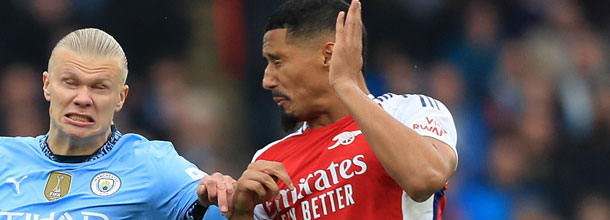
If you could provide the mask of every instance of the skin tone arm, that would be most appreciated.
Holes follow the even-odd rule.
[[[238,180],[233,200],[234,199],[233,212],[230,218],[232,220],[238,220],[253,219],[253,210],[256,205],[267,201],[273,197],[279,198],[279,188],[277,182],[279,180],[283,181],[291,191],[295,188],[283,165],[280,162],[260,160],[249,165],[247,169]]]
[[[457,158],[450,146],[436,139],[421,136],[395,119],[387,113],[363,93],[358,84],[363,59],[361,55],[362,47],[362,36],[361,3],[357,0],[353,0],[346,18],[344,11],[338,14],[336,28],[336,37],[330,64],[329,81],[338,96],[361,129],[367,141],[385,169],[393,179],[397,181],[412,199],[419,202],[424,201],[437,191],[443,188],[456,169]]]
[[[196,190],[198,196],[198,200],[199,204],[207,206],[214,204],[217,204],[221,212],[224,216],[229,217],[231,214],[233,207],[233,203],[234,185],[237,182],[231,177],[217,172],[211,175],[203,177],[200,182]]]
[[[214,204],[218,205],[222,214],[232,220],[239,219],[253,219],[253,211],[255,206],[279,195],[278,179],[284,182],[291,191],[295,188],[283,165],[278,162],[261,160],[250,164],[237,183],[232,177],[218,173],[213,174],[202,178],[197,189],[198,199],[200,204],[208,206]]]

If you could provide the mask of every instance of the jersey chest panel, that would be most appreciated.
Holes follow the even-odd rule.
[[[146,216],[150,210],[146,206],[150,194],[151,186],[146,184],[150,178],[146,173],[145,166],[123,167],[119,164],[115,164],[111,167],[104,168],[93,165],[88,167],[70,168],[61,168],[52,166],[36,165],[30,166],[25,169],[14,169],[0,176],[4,180],[10,180],[0,184],[0,220],[5,219],[21,220],[50,219],[58,220],[63,219],[87,219],[91,220],[104,219],[126,219]]]
[[[296,188],[290,192],[284,184],[280,183],[281,192],[279,198],[267,202],[263,205],[267,213],[274,219],[397,219],[401,217],[400,208],[402,190],[396,182],[386,173],[355,122],[349,117],[336,123],[323,128],[305,131],[302,135],[293,136],[277,143],[259,156],[257,160],[281,161],[286,168]]]

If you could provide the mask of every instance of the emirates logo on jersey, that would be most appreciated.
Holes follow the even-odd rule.
[[[368,168],[363,155],[356,155],[352,158],[347,158],[338,162],[331,161],[327,168],[317,170],[309,174],[305,177],[299,178],[299,182],[295,190],[281,189],[278,197],[266,202],[264,206],[267,212],[272,219],[278,219],[289,220],[302,219],[306,220],[315,219],[332,214],[357,203],[354,197],[355,188],[346,180],[365,174]]]
[[[355,130],[357,131],[353,131],[343,132],[336,136],[331,140],[336,141],[332,146],[328,147],[329,150],[333,149],[339,146],[340,145],[344,145],[342,146],[348,145],[354,142],[355,138],[359,135],[362,134],[361,130]]]

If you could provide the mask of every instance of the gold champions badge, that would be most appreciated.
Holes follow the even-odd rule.
[[[54,171],[50,173],[49,177],[48,177],[44,193],[45,198],[49,201],[53,201],[62,198],[67,195],[70,189],[71,185],[72,176],[66,173]]]

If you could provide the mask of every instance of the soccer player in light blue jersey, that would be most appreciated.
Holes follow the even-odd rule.
[[[215,173],[223,181],[210,183],[201,180],[206,174],[177,154],[172,144],[164,141],[150,141],[138,134],[121,134],[113,124],[114,113],[122,108],[130,88],[125,84],[127,75],[127,60],[123,50],[113,37],[98,29],[90,28],[75,31],[62,38],[52,51],[47,71],[42,74],[44,97],[49,103],[50,126],[48,134],[35,137],[0,137],[0,220],[96,220],[129,219],[225,219],[218,208],[210,205],[217,202],[225,214],[230,212],[234,178]]]

